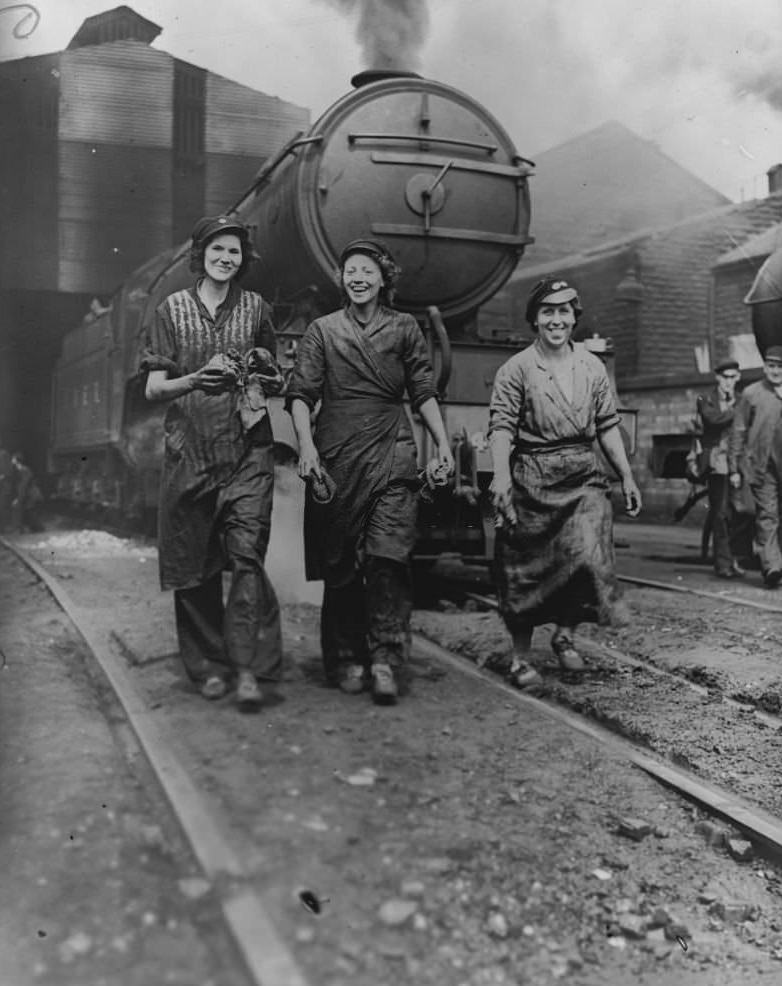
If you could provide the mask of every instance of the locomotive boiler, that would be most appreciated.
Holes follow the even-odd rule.
[[[767,258],[759,270],[744,301],[752,307],[752,325],[758,349],[762,356],[771,345],[782,346],[782,248],[778,248]]]
[[[431,558],[446,550],[488,557],[492,533],[485,488],[490,480],[488,454],[476,437],[485,429],[487,400],[495,371],[510,354],[507,348],[478,342],[474,314],[508,279],[530,239],[529,161],[519,155],[505,130],[483,106],[462,92],[412,73],[367,72],[353,78],[354,88],[324,112],[307,133],[300,134],[262,167],[241,199],[226,210],[249,225],[260,262],[252,266],[241,284],[262,294],[274,305],[281,362],[291,364],[297,339],[310,320],[340,304],[336,275],[340,250],[351,239],[368,235],[386,241],[402,268],[395,305],[417,316],[428,338],[458,465],[454,497],[423,509],[418,556]],[[154,511],[161,458],[161,407],[146,403],[137,370],[140,338],[163,297],[191,283],[187,243],[147,262],[123,284],[106,309],[94,311],[66,337],[55,375],[50,463],[61,497],[129,514]],[[272,424],[281,460],[296,454],[293,431],[279,400],[271,403]],[[423,429],[416,427],[422,464],[429,453]]]

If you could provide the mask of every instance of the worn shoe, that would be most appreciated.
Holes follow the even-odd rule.
[[[738,562],[734,560],[732,564],[732,570],[736,577],[741,578],[746,575],[746,571]]]
[[[387,664],[374,664],[371,669],[372,679],[372,697],[376,704],[387,705],[395,704],[398,696],[398,687],[392,669]]]
[[[782,579],[782,570],[773,569],[764,574],[764,583],[769,588],[776,588]]]
[[[262,692],[255,677],[251,672],[241,671],[238,678],[237,691],[236,695],[237,703],[242,711],[255,711],[260,705],[263,698]]]
[[[338,684],[339,689],[347,694],[359,694],[365,689],[365,681],[364,666],[357,664],[347,664],[341,672]]]
[[[719,570],[715,570],[715,577],[725,580],[731,580],[739,578],[739,574],[732,568],[731,569]]]
[[[565,633],[552,636],[551,645],[553,650],[559,661],[560,667],[563,671],[572,672],[582,672],[585,668],[585,664],[581,656],[575,648],[572,639]]]
[[[514,662],[507,676],[508,683],[514,687],[522,690],[532,687],[541,685],[543,681],[542,677],[539,673],[533,666],[526,662],[521,661],[519,662]]]
[[[200,695],[207,700],[217,700],[225,696],[229,689],[228,683],[223,678],[218,675],[211,675],[200,684],[199,689]]]

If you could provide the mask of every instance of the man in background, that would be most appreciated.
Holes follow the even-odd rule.
[[[755,543],[765,584],[770,588],[776,588],[782,579],[782,552],[779,541],[780,499],[782,492],[782,346],[770,346],[764,354],[763,379],[746,387],[737,404],[729,441],[728,456],[729,480],[733,490],[749,488],[755,507]]]
[[[728,449],[736,402],[736,386],[740,379],[739,363],[731,359],[720,363],[715,369],[715,386],[706,394],[697,398],[697,411],[702,429],[701,442],[707,465],[706,479],[708,491],[710,518],[714,549],[714,567],[716,576],[723,579],[734,579],[744,574],[733,554],[732,543],[733,510],[731,504],[728,462]]]

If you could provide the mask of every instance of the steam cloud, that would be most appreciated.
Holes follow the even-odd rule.
[[[365,68],[417,70],[421,68],[421,50],[427,38],[429,29],[429,14],[426,0],[325,0],[332,6],[353,16],[358,11],[356,37],[362,48]]]

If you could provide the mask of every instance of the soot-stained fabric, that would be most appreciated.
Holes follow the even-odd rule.
[[[507,526],[498,532],[496,543],[497,580],[501,611],[509,627],[547,623],[611,622],[617,593],[614,565],[610,487],[596,455],[595,439],[620,421],[605,368],[599,359],[578,344],[573,345],[573,395],[569,398],[563,393],[537,342],[506,362],[496,375],[490,406],[490,431],[509,431],[513,440],[511,457],[512,499],[519,523],[511,530]]]
[[[406,391],[414,410],[436,394],[426,343],[414,317],[381,306],[367,326],[362,326],[344,309],[311,322],[300,342],[296,364],[287,394],[287,405],[299,397],[313,412],[319,404],[313,436],[321,461],[337,486],[331,503],[319,506],[308,494],[305,505],[305,559],[307,579],[324,579],[329,585],[347,585],[364,556],[373,555],[407,563],[416,538],[417,484],[416,448],[403,402]]]
[[[273,455],[258,455],[258,450],[270,450],[273,438],[267,414],[249,432],[241,426],[238,390],[212,395],[195,390],[168,403],[164,424],[164,453],[159,510],[159,551],[161,584],[164,589],[193,587],[229,565],[223,521],[239,516],[249,544],[242,547],[263,559],[268,540],[273,482]],[[212,317],[197,295],[196,287],[176,292],[162,302],[147,333],[141,371],[166,370],[171,378],[185,375],[202,367],[215,355],[233,350],[244,353],[256,346],[276,353],[276,338],[269,304],[259,295],[231,284],[227,297]]]

